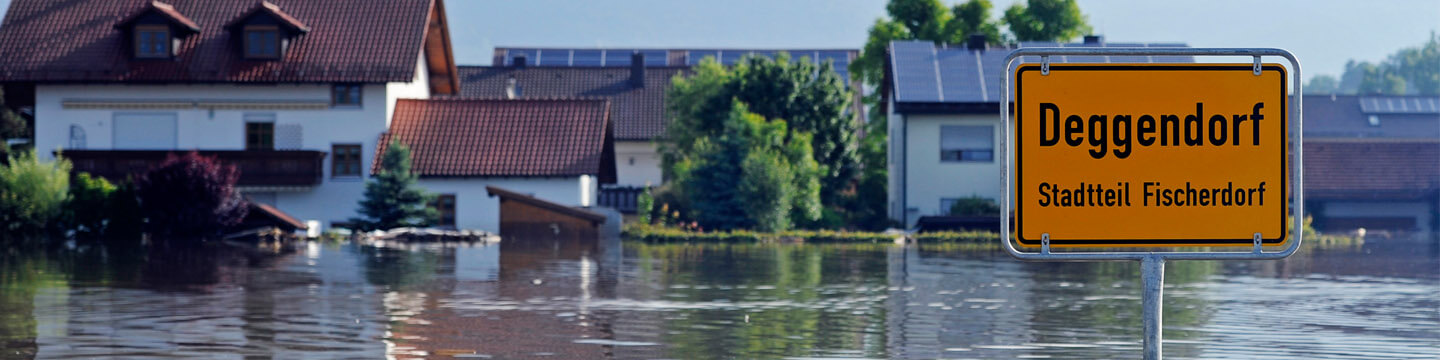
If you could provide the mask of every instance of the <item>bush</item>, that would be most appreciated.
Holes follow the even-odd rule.
[[[159,236],[205,237],[217,235],[228,227],[238,224],[247,213],[247,205],[238,192],[233,188],[240,174],[233,165],[225,165],[211,157],[204,157],[193,151],[181,156],[171,155],[165,162],[143,175],[135,184],[142,215],[147,219],[146,231]]]
[[[97,235],[103,232],[110,214],[113,209],[113,197],[117,188],[105,179],[97,177],[93,177],[87,173],[79,173],[72,178],[69,185],[70,198],[64,207],[64,216],[66,227],[81,234]]]
[[[0,167],[0,221],[7,231],[35,231],[44,230],[61,216],[63,207],[69,197],[69,174],[72,164],[62,159],[51,162],[41,162],[32,152],[13,153],[8,159],[8,164]]]
[[[959,199],[953,204],[949,210],[951,215],[958,216],[998,216],[1000,212],[1000,208],[995,202],[989,199],[974,196]]]
[[[644,191],[639,194],[637,198],[637,208],[636,212],[640,223],[647,224],[651,224],[652,214],[654,207],[655,200],[654,195],[651,194],[651,188],[647,187]]]

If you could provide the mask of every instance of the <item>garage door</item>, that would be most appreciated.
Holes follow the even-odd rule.
[[[114,118],[113,149],[175,149],[177,145],[177,119],[174,113],[132,113],[130,114],[116,114]]]

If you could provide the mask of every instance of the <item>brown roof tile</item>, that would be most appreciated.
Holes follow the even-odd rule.
[[[461,95],[475,97],[504,97],[507,80],[513,77],[521,90],[520,98],[589,97],[602,97],[610,100],[616,140],[649,140],[663,135],[667,123],[665,115],[665,95],[674,76],[685,73],[689,69],[684,67],[647,67],[645,73],[645,87],[637,88],[629,83],[631,69],[627,67],[526,67],[460,66],[459,71],[461,86]]]
[[[437,98],[428,100],[400,99],[397,103],[390,131],[383,135],[372,171],[378,170],[380,159],[391,139],[397,139],[411,148],[414,171],[422,177],[535,176],[613,175],[613,161],[602,161],[603,155],[609,153],[609,103],[602,99],[533,99],[516,100],[459,98]]]
[[[0,79],[7,81],[67,82],[72,81],[95,82],[389,82],[407,82],[413,79],[432,5],[440,0],[273,0],[273,8],[252,0],[168,0],[169,8],[154,5],[149,1],[121,0],[14,0],[0,25]],[[199,33],[183,39],[173,60],[132,60],[120,29],[114,25],[149,7],[199,27]],[[313,30],[294,39],[283,59],[276,61],[249,61],[241,58],[226,25],[254,11],[278,11],[279,21]]]
[[[1306,142],[1304,151],[1305,185],[1306,196],[1316,199],[1399,199],[1422,197],[1440,190],[1440,142]]]

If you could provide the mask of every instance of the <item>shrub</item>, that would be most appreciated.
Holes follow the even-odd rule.
[[[71,180],[69,185],[70,198],[64,207],[64,217],[67,228],[82,234],[96,235],[103,232],[112,209],[113,198],[117,188],[105,179],[97,177],[93,177],[87,173],[77,173]]]
[[[399,227],[420,227],[432,225],[438,218],[438,212],[427,204],[435,198],[415,185],[417,176],[411,172],[411,163],[409,147],[393,139],[382,156],[381,169],[365,186],[364,198],[359,202],[359,217],[350,220],[358,231],[386,230]]]
[[[223,164],[213,158],[201,156],[193,151],[181,156],[170,155],[165,162],[143,175],[135,185],[142,215],[147,219],[146,230],[152,234],[163,236],[190,236],[205,237],[217,235],[223,230],[240,222],[248,210],[245,202],[234,188],[240,172],[232,165]]]
[[[44,230],[61,215],[62,208],[69,197],[69,172],[72,164],[62,158],[51,162],[41,162],[33,152],[13,153],[8,159],[8,164],[0,167],[0,221],[7,231],[33,231]]]
[[[639,194],[637,198],[637,208],[636,212],[640,223],[647,224],[651,224],[651,216],[653,211],[655,200],[654,195],[651,194],[651,190],[648,186],[644,191]]]
[[[959,199],[953,204],[949,210],[951,215],[960,216],[998,216],[1000,212],[999,206],[993,200],[974,196]]]

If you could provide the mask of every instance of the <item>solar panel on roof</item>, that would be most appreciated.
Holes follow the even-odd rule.
[[[1422,97],[1362,97],[1360,100],[1361,110],[1363,113],[1422,114],[1440,113],[1440,98]]]
[[[891,43],[893,71],[895,78],[894,88],[897,101],[910,102],[936,102],[943,101],[937,71],[934,45],[926,41],[902,41]]]
[[[546,66],[570,66],[570,50],[566,49],[543,49],[539,51],[539,55],[535,62],[537,65]]]
[[[718,61],[719,50],[691,50],[687,52],[686,65],[695,65],[701,62],[705,57],[714,58]]]
[[[953,49],[937,50],[937,59],[939,67],[940,85],[943,97],[947,101],[970,102],[984,102],[988,95],[983,92],[982,80],[976,54],[972,51]]]
[[[523,55],[527,60],[527,64],[534,64],[536,58],[538,54],[538,50],[534,49],[510,49],[506,51],[505,65],[513,65],[513,60],[517,57]]]
[[[668,65],[669,61],[668,57],[670,53],[666,50],[661,50],[649,49],[639,51],[644,55],[645,59],[644,61],[646,66],[664,66]]]
[[[749,51],[741,50],[722,50],[719,59],[722,64],[727,65],[733,65],[737,63],[740,59],[749,53]]]
[[[603,55],[601,50],[581,50],[577,49],[572,52],[572,66],[602,66]]]
[[[609,49],[605,51],[604,60],[604,66],[610,67],[623,66],[629,66],[631,63],[631,55],[636,50],[630,49]]]

